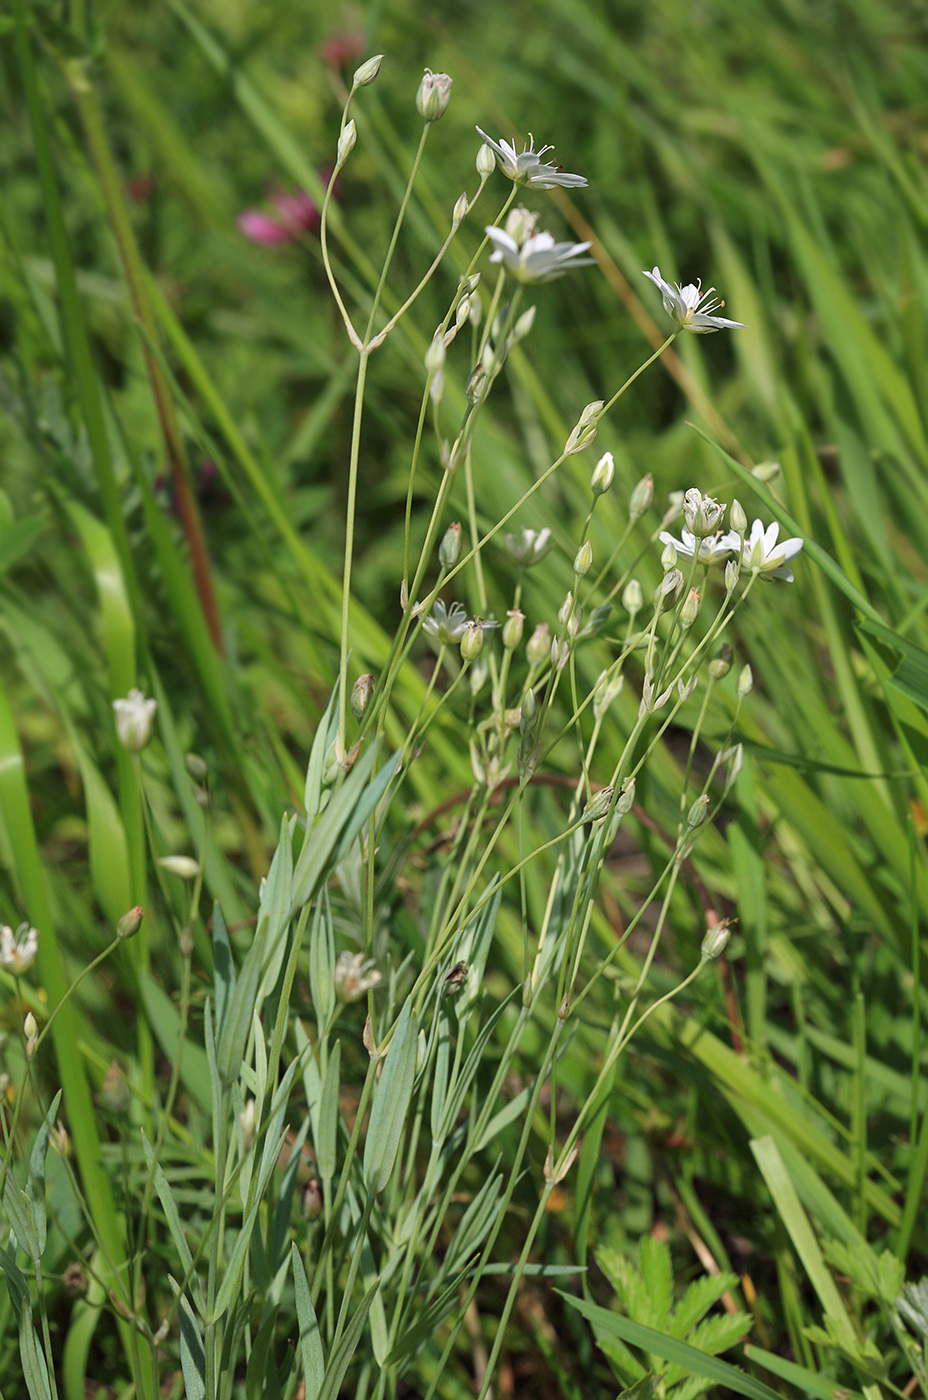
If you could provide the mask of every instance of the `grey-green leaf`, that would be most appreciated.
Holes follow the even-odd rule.
[[[413,1088],[416,1061],[418,1026],[411,999],[406,999],[386,1055],[385,1063],[376,1090],[365,1144],[364,1177],[369,1190],[376,1194],[383,1190],[392,1172],[403,1131]]]

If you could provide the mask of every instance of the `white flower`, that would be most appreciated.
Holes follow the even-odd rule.
[[[35,928],[30,927],[25,923],[21,923],[14,934],[11,927],[4,925],[0,926],[0,968],[17,977],[29,970],[35,959],[38,947],[38,934]]]
[[[441,599],[437,599],[434,603],[429,615],[423,622],[423,630],[444,645],[451,645],[460,641],[468,624],[467,612],[459,602],[453,602],[449,610]]]
[[[344,950],[339,954],[334,971],[334,985],[337,996],[342,1000],[348,1002],[355,1001],[379,984],[382,978],[372,959],[365,959],[363,953],[352,954]]]
[[[752,525],[750,536],[744,540],[742,554],[742,566],[769,578],[780,578],[790,582],[794,581],[794,575],[791,569],[785,567],[786,561],[799,553],[803,546],[803,539],[793,537],[778,543],[779,523],[773,522],[765,529],[761,519],[755,519]]]
[[[596,260],[580,256],[591,246],[590,241],[577,244],[567,242],[557,243],[550,233],[542,232],[532,235],[520,244],[502,229],[490,225],[485,231],[495,247],[489,261],[503,264],[507,272],[516,280],[523,283],[544,282],[552,280],[577,267],[591,264]]]
[[[556,165],[543,162],[541,157],[554,148],[548,144],[536,152],[533,147],[533,139],[530,135],[530,143],[520,154],[513,145],[501,138],[497,143],[478,127],[478,132],[496,157],[498,167],[512,182],[534,189],[548,190],[555,187],[574,188],[585,187],[588,183],[585,177],[563,171]]]
[[[707,565],[724,562],[735,552],[741,551],[741,539],[735,532],[721,533],[698,540],[690,531],[684,528],[681,539],[674,538],[667,530],[660,533],[659,538],[662,543],[673,545],[678,556],[691,558],[698,550],[698,559],[700,563]]]
[[[664,309],[681,328],[697,333],[707,333],[723,329],[746,328],[745,325],[711,313],[725,305],[724,301],[714,296],[715,288],[701,291],[701,281],[683,286],[666,282],[661,276],[659,268],[655,266],[652,271],[644,271],[644,275],[657,286],[662,295]]]
[[[115,713],[117,734],[121,745],[132,754],[143,749],[150,740],[153,720],[157,709],[157,701],[151,698],[147,699],[139,689],[131,689],[127,698],[116,699],[112,702]]]

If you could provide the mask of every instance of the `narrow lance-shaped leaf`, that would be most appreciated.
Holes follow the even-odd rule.
[[[392,1172],[404,1128],[412,1093],[415,1073],[418,1027],[411,1000],[407,997],[387,1052],[382,1074],[376,1090],[365,1144],[364,1175],[369,1190],[375,1194],[383,1190]]]

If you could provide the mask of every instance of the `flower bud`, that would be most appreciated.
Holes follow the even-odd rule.
[[[477,365],[472,372],[465,388],[465,396],[468,403],[472,406],[478,405],[485,396],[488,388],[485,371],[482,365]]]
[[[577,634],[582,617],[582,610],[574,601],[573,594],[569,590],[558,614],[558,619],[562,627],[566,627],[568,636],[573,637]]]
[[[456,230],[458,228],[468,212],[469,205],[466,193],[462,193],[459,197],[454,206],[452,217],[452,228]]]
[[[535,667],[541,666],[548,657],[550,649],[550,629],[548,623],[539,623],[536,627],[527,644],[526,653],[530,666]]]
[[[434,73],[426,68],[416,96],[416,106],[420,115],[426,123],[432,123],[440,119],[447,108],[450,98],[453,80],[446,73]]]
[[[520,732],[523,737],[528,737],[533,733],[537,723],[537,702],[533,690],[529,687],[522,701],[520,716]]]
[[[728,748],[720,754],[720,761],[728,764],[725,783],[726,793],[738,778],[743,765],[743,745],[739,743]]]
[[[768,482],[778,476],[781,471],[781,464],[775,461],[757,464],[751,469],[751,474],[762,482]]]
[[[135,688],[129,691],[128,697],[114,700],[113,705],[117,734],[120,743],[129,753],[137,753],[146,747],[151,737],[153,720],[157,709],[157,701],[151,698],[147,699],[141,691]]]
[[[594,716],[598,719],[604,715],[623,688],[625,678],[619,673],[614,675],[609,671],[604,671],[598,678],[594,688],[593,697],[593,706]]]
[[[672,606],[684,583],[684,577],[681,569],[672,569],[663,578],[655,593],[655,606],[661,610],[665,610]]]
[[[745,665],[740,673],[737,684],[737,694],[739,699],[743,700],[750,693],[753,688],[753,674],[750,665]]]
[[[370,673],[364,673],[358,677],[353,686],[350,699],[350,705],[352,713],[356,719],[360,720],[366,709],[374,689],[374,676]]]
[[[570,650],[569,640],[565,638],[559,643],[555,637],[551,642],[550,656],[550,660],[552,668],[558,671],[563,670],[566,665],[569,658]]]
[[[481,179],[484,180],[490,176],[494,171],[496,166],[496,158],[491,148],[482,142],[479,148],[476,158],[476,170]]]
[[[633,619],[643,604],[643,595],[640,583],[634,578],[629,580],[622,594],[622,605]]]
[[[591,490],[595,498],[608,491],[613,481],[615,468],[613,454],[607,451],[600,459],[593,471],[591,479]]]
[[[564,449],[564,455],[572,455],[582,450],[591,444],[596,436],[598,420],[605,405],[603,400],[597,400],[585,406],[577,423],[570,433]]]
[[[690,697],[695,690],[698,684],[698,673],[692,676],[688,682],[684,683],[681,677],[677,682],[677,689],[680,702],[683,703]]]
[[[740,573],[740,565],[738,561],[732,558],[726,562],[725,571],[725,585],[727,593],[731,593],[734,589],[737,583]]]
[[[694,801],[690,808],[687,818],[687,827],[689,831],[694,830],[704,822],[707,812],[709,804],[709,798],[708,794],[703,794]]]
[[[544,1166],[544,1176],[546,1184],[551,1187],[559,1183],[564,1179],[577,1156],[581,1145],[579,1141],[574,1143],[559,1166],[554,1165],[553,1149],[549,1147]],[[565,1015],[561,1016],[560,1009],[558,1014],[561,1021],[567,1016],[565,1007]]]
[[[338,140],[336,163],[336,170],[341,169],[354,147],[357,137],[356,125],[354,119],[350,119],[343,129]]]
[[[317,1177],[312,1177],[307,1183],[303,1194],[302,1203],[303,1212],[308,1221],[313,1221],[319,1218],[323,1210],[323,1197],[321,1184]]]
[[[668,572],[676,566],[678,557],[676,549],[672,541],[668,541],[662,550],[661,559],[661,566],[664,573]]]
[[[738,500],[734,499],[730,508],[729,515],[729,521],[730,527],[734,532],[743,537],[747,529],[747,519],[743,508]]]
[[[708,670],[711,679],[715,681],[721,680],[731,670],[732,656],[732,649],[727,643],[722,646],[717,656],[709,662]]]
[[[352,81],[352,91],[368,85],[374,81],[378,75],[384,55],[380,54],[371,58],[356,69]]]
[[[584,577],[588,573],[593,561],[593,552],[592,545],[590,540],[586,540],[575,557],[574,564],[574,573],[580,577]]]
[[[629,516],[631,521],[636,521],[649,509],[653,499],[653,492],[654,486],[652,473],[647,473],[637,484],[631,494],[629,502]]]
[[[473,620],[466,624],[460,643],[461,656],[465,663],[476,661],[483,649],[483,624],[478,620]]]
[[[188,773],[195,782],[202,783],[205,781],[208,775],[208,766],[205,760],[199,755],[193,752],[189,752],[185,754],[185,766]]]
[[[503,626],[502,633],[502,642],[505,649],[513,650],[521,644],[524,622],[524,615],[519,609],[514,609],[507,612],[507,619]]]
[[[616,805],[616,813],[620,816],[624,816],[630,811],[634,803],[635,791],[636,783],[634,778],[630,778],[623,787]]]
[[[116,936],[119,940],[125,940],[134,936],[141,926],[144,916],[144,909],[140,906],[135,906],[122,916],[117,925]]]
[[[680,611],[680,622],[682,627],[688,630],[694,623],[698,615],[701,599],[699,589],[691,589]]]
[[[713,498],[705,496],[696,488],[690,488],[684,495],[684,516],[687,528],[697,539],[705,538],[715,533],[719,526],[724,514],[724,505]]]
[[[460,554],[461,540],[461,522],[453,522],[445,532],[439,550],[439,561],[442,568],[448,570],[454,567]]]
[[[238,1116],[238,1121],[242,1132],[243,1144],[243,1152],[246,1156],[250,1151],[254,1142],[256,1122],[256,1104],[254,1098],[249,1098],[243,1110]]]
[[[518,318],[515,324],[512,334],[512,339],[514,343],[519,342],[529,334],[534,322],[536,312],[536,308],[534,305],[527,308]]]
[[[187,856],[179,855],[160,857],[156,863],[165,870],[183,879],[194,879],[199,872],[200,867],[197,861]]]
[[[603,821],[608,813],[613,800],[614,790],[612,786],[607,786],[594,795],[587,803],[582,813],[582,820],[588,822],[595,823]]]
[[[714,960],[718,958],[727,946],[730,936],[730,920],[723,919],[708,929],[701,944],[700,957],[703,962]]]
[[[37,1044],[38,1034],[38,1025],[35,1016],[30,1010],[25,1016],[23,1029],[27,1040],[26,1051],[27,1058],[31,1058],[34,1053]]]
[[[439,327],[435,332],[424,356],[424,363],[426,370],[430,375],[438,373],[443,367],[446,356],[443,333]]]

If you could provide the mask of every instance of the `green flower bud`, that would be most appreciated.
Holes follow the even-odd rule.
[[[453,210],[452,219],[452,228],[456,230],[460,225],[467,213],[469,208],[469,203],[466,194],[462,193],[456,202]]]
[[[591,479],[591,491],[596,498],[610,489],[614,476],[614,460],[612,452],[606,452],[600,459],[593,471]]]
[[[739,699],[743,700],[750,693],[753,688],[753,674],[750,665],[745,665],[740,673],[737,684],[737,694]]]
[[[728,919],[722,919],[707,931],[702,942],[700,953],[701,960],[705,962],[717,959],[728,944],[730,936],[730,924]]]
[[[466,624],[460,643],[461,656],[465,663],[476,661],[483,649],[483,624],[478,620],[473,620]]]
[[[460,554],[461,542],[461,522],[453,522],[445,532],[439,550],[439,561],[442,568],[448,570],[454,567]]]
[[[529,687],[522,701],[520,719],[520,732],[523,737],[528,737],[533,733],[537,723],[537,703],[533,690]]]
[[[481,143],[476,158],[476,170],[481,179],[484,180],[490,176],[494,171],[496,167],[496,159],[494,153],[485,143]]]
[[[632,491],[629,502],[629,516],[631,521],[636,521],[649,509],[653,499],[654,483],[652,473],[647,473],[638,483]]]
[[[436,374],[442,369],[445,362],[446,352],[443,333],[439,327],[435,332],[424,356],[424,364],[427,371],[430,375]]]
[[[725,571],[725,586],[728,593],[732,592],[737,584],[740,573],[740,565],[738,561],[732,558],[726,562]]]
[[[450,98],[453,80],[446,73],[434,73],[426,68],[416,96],[416,106],[420,115],[426,123],[432,123],[440,119],[447,108]]]
[[[730,528],[739,535],[743,537],[747,529],[747,519],[743,508],[738,500],[734,499],[730,508],[729,517]]]
[[[680,624],[685,629],[689,629],[695,621],[698,615],[701,599],[699,589],[691,589],[680,611]]]
[[[709,804],[709,795],[703,794],[693,802],[689,811],[687,818],[687,827],[689,831],[694,830],[704,822],[707,812]]]
[[[612,786],[607,786],[594,795],[587,803],[582,814],[582,820],[594,823],[603,821],[608,814],[613,798],[614,790]]]
[[[192,752],[185,753],[185,765],[188,773],[194,781],[202,783],[208,777],[208,766],[205,760],[197,754]]]
[[[548,623],[539,623],[528,642],[526,652],[529,663],[532,667],[537,667],[543,664],[547,660],[550,650],[550,629]]]
[[[640,583],[634,578],[627,583],[622,595],[622,605],[633,618],[643,605],[643,595]]]
[[[116,937],[121,940],[125,940],[134,936],[141,926],[144,916],[144,909],[140,906],[135,906],[122,916],[117,925],[116,932]]]
[[[574,564],[574,571],[577,576],[583,577],[588,573],[593,561],[593,551],[591,541],[587,540],[583,544],[575,557]]]
[[[577,423],[570,433],[564,449],[565,455],[572,455],[582,450],[591,444],[596,436],[598,420],[605,405],[604,400],[590,402],[583,410]]]
[[[354,147],[357,137],[356,125],[354,119],[350,119],[340,134],[337,148],[336,169],[341,169]]]
[[[508,650],[513,650],[521,644],[524,622],[524,615],[519,609],[514,609],[507,612],[507,621],[503,624],[502,635],[503,646]]]
[[[634,802],[636,782],[634,778],[630,778],[625,785],[620,794],[615,810],[619,816],[625,816],[631,809]]]
[[[781,473],[781,466],[779,462],[774,461],[765,463],[757,464],[751,469],[753,475],[762,482],[768,482],[776,478]]]
[[[159,858],[156,863],[165,870],[183,879],[194,879],[200,871],[199,862],[189,857],[181,855],[175,855]]]
[[[726,643],[720,650],[717,656],[710,661],[708,668],[710,677],[715,681],[722,679],[731,670],[732,656],[732,648]]]
[[[379,54],[371,58],[361,65],[354,73],[352,83],[352,91],[368,85],[376,79],[383,60],[384,54]]]
[[[668,541],[664,547],[661,556],[661,566],[664,573],[674,569],[677,563],[677,551],[672,541]]]

